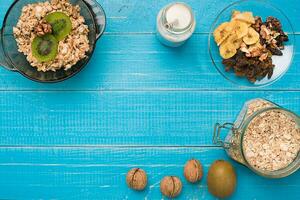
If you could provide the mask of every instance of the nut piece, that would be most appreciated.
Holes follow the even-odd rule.
[[[192,183],[196,183],[196,182],[200,181],[203,175],[203,171],[201,163],[197,160],[196,159],[192,159],[187,162],[184,168],[184,175],[187,180]]]
[[[262,38],[266,40],[267,41],[273,40],[272,39],[272,34],[271,36],[272,32],[265,26],[267,25],[262,25],[261,28],[260,34]]]
[[[39,37],[40,35],[40,37],[45,35],[49,33],[52,33],[52,26],[44,20],[42,20],[35,28],[35,32]]]
[[[132,168],[127,174],[126,178],[126,182],[128,186],[129,187],[135,190],[139,190],[140,191],[144,189],[146,187],[147,183],[147,176],[144,170],[137,168]]]
[[[167,176],[163,178],[160,184],[160,189],[162,194],[170,198],[173,198],[178,196],[181,192],[182,188],[182,184],[179,178],[175,176]]]

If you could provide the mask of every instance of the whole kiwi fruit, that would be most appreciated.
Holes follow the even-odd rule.
[[[225,198],[231,196],[234,191],[235,191],[236,185],[236,175],[235,171],[233,167],[229,162],[222,160],[216,160],[211,166],[208,172],[207,180],[208,188],[209,192],[213,195],[219,198]]]

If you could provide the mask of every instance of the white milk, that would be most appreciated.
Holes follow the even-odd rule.
[[[177,47],[185,43],[185,41],[189,39],[192,35],[195,29],[196,24],[194,15],[192,9],[187,5],[183,3],[174,3],[168,5],[162,9],[159,13],[157,17],[157,35],[159,40],[165,45],[173,47]]]

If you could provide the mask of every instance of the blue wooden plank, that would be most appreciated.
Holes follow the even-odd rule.
[[[121,145],[212,145],[212,134],[214,123],[219,122],[233,122],[244,102],[250,99],[260,97],[267,98],[300,114],[299,98],[300,92],[292,92],[280,91],[276,92],[264,91],[190,91],[141,91],[139,92],[40,92],[35,93],[29,92],[0,92],[0,145]]]
[[[133,0],[135,1],[121,0],[113,1],[113,3],[109,0],[100,0],[108,14],[108,19],[110,22],[107,29],[107,33],[142,32],[155,32],[155,28],[156,16],[161,8],[169,3],[174,2],[173,0],[145,1]],[[211,25],[215,19],[218,14],[226,7],[230,4],[236,2],[236,0],[228,0],[224,1],[216,0],[205,0],[201,1],[195,0],[183,0],[182,2],[189,4],[193,9],[195,13],[197,22],[196,33],[206,33],[210,31]],[[297,26],[300,19],[299,11],[299,4],[297,0],[290,0],[282,6],[283,2],[279,0],[270,0],[268,1],[275,6],[280,8],[285,13],[286,13],[295,29],[296,33],[300,31],[300,27]],[[253,8],[253,12],[255,13],[255,8]]]
[[[182,176],[182,166],[187,159],[195,157],[202,161],[206,172],[210,163],[219,158],[227,158],[223,150],[216,148],[125,148],[102,147],[107,145],[186,146],[210,146],[212,126],[216,122],[232,121],[245,101],[252,98],[265,97],[299,113],[299,44],[293,67],[281,81],[270,87],[263,89],[269,91],[233,91],[239,89],[227,83],[213,68],[207,53],[207,34],[209,27],[217,12],[234,0],[220,1],[185,1],[195,7],[198,21],[197,33],[188,44],[178,50],[167,49],[158,43],[154,35],[155,13],[170,0],[154,1],[122,0],[103,0],[103,5],[107,13],[109,22],[106,34],[99,43],[93,60],[84,71],[72,79],[63,83],[51,85],[44,85],[31,82],[20,76],[0,69],[0,140],[0,199],[118,199],[160,199],[159,180],[166,174]],[[239,187],[232,199],[300,199],[299,188],[299,173],[286,179],[276,180],[266,180],[255,175],[245,168],[236,164]],[[127,170],[137,165],[146,169],[150,177],[150,188],[144,192],[138,193],[129,190],[124,183],[124,177]],[[181,199],[214,199],[209,195],[204,180],[199,186],[185,185]],[[298,12],[299,8],[297,0],[290,0],[282,9],[287,12],[298,33],[300,29],[297,25],[300,18]],[[4,11],[13,0],[8,0],[0,4],[0,20],[4,15]],[[75,146],[79,147],[35,147],[34,146]],[[274,0],[273,4],[282,5],[282,1]],[[8,148],[3,145],[17,146]],[[59,92],[56,90],[69,90]]]
[[[106,33],[114,34],[133,33],[151,33],[155,32],[156,15],[162,7],[169,3],[174,2],[173,0],[150,0],[146,1],[134,0],[98,0],[103,6],[107,14],[108,24],[106,31]],[[235,0],[228,0],[224,1],[216,0],[181,0],[184,2],[188,3],[194,10],[197,22],[196,33],[205,33],[209,32],[211,25],[219,12],[228,5],[237,1]],[[300,32],[300,27],[297,26],[300,19],[299,11],[299,4],[297,0],[289,0],[284,3],[280,0],[269,0],[269,2],[280,8],[287,14],[293,25],[298,33]],[[1,2],[0,9],[0,19],[3,19],[5,13],[9,6],[13,0],[6,0]]]
[[[159,189],[159,183],[162,177],[166,175],[177,175],[183,180],[183,190],[181,196],[177,199],[215,199],[209,193],[206,184],[206,177],[209,166],[215,159],[229,159],[221,148],[23,148],[0,148],[0,198],[3,199],[162,199]],[[299,180],[300,176],[299,172],[287,178],[276,180],[269,180],[256,175],[245,167],[231,161],[234,165],[236,169],[238,180],[237,190],[231,199],[241,199],[246,200],[259,199],[270,199],[279,200],[284,199],[295,200],[300,198],[300,184]],[[131,167],[141,167],[147,171],[149,182],[147,190],[140,192],[135,192],[127,188],[125,181],[125,174]],[[186,161],[192,158],[196,158],[200,160],[204,167],[204,178],[201,183],[196,185],[188,184],[183,177],[183,166]]]
[[[186,45],[179,49],[170,49],[163,46],[158,42],[154,35],[106,35],[99,42],[97,48],[90,64],[79,74],[73,78],[62,83],[56,84],[41,84],[30,81],[18,74],[10,72],[4,69],[0,69],[0,90],[159,90],[182,89],[205,90],[224,90],[228,89],[233,90],[240,90],[237,86],[230,83],[217,72],[210,59],[207,48],[207,35],[194,35],[192,39]],[[273,85],[262,89],[277,90],[299,90],[300,86],[299,78],[300,74],[299,64],[300,60],[299,54],[300,50],[300,36],[297,36],[296,54],[293,65],[288,72],[283,78]]]

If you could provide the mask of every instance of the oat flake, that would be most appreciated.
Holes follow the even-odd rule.
[[[295,120],[284,111],[275,109],[271,109],[255,117],[250,123],[245,133],[243,140],[243,149],[247,160],[250,165],[260,170],[275,171],[286,167],[295,160],[300,149],[300,127],[297,127]]]

